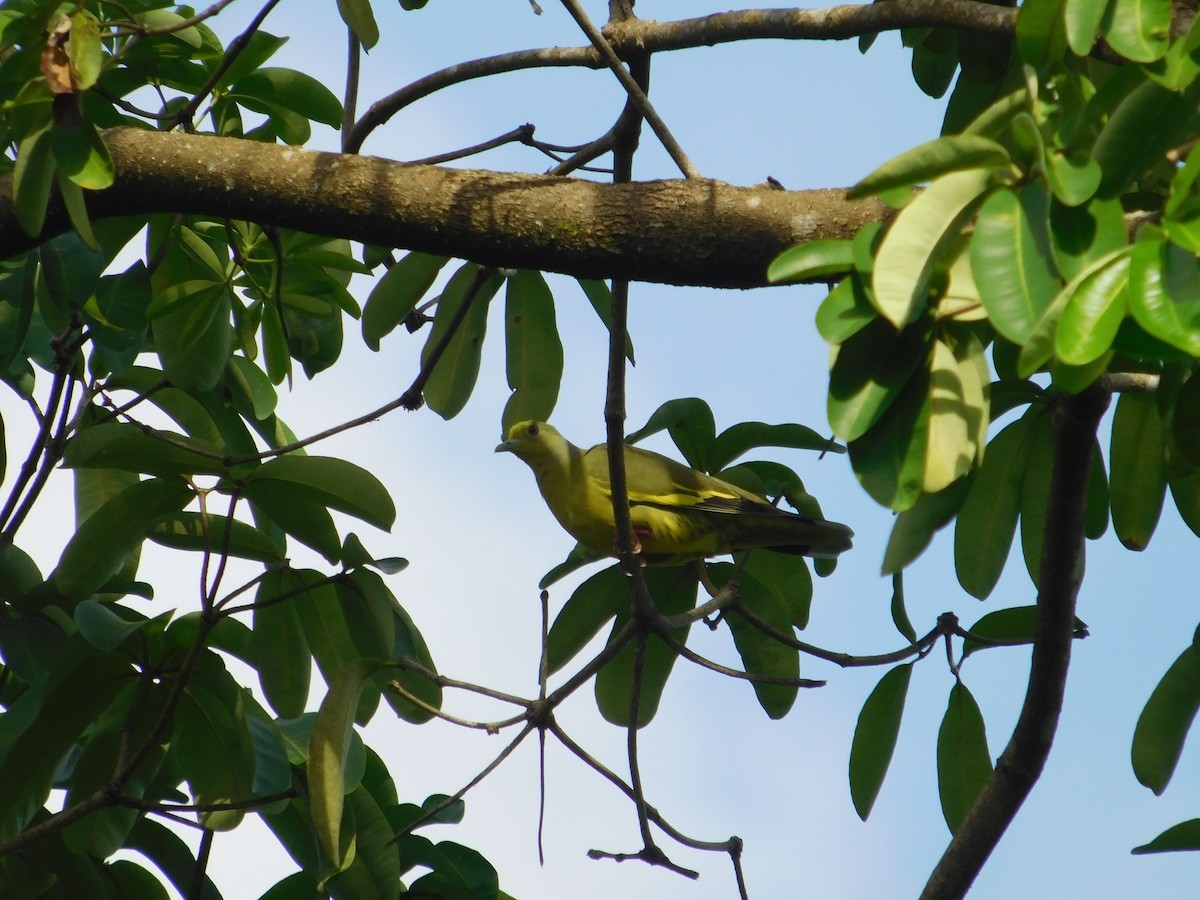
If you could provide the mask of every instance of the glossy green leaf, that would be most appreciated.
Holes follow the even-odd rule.
[[[1036,633],[1037,606],[1021,606],[1002,609],[985,615],[966,630],[973,636],[964,640],[963,647],[964,658],[980,650],[1016,643],[1025,644],[1032,644]],[[1074,637],[1081,638],[1089,636],[1086,625],[1076,617],[1074,625]]]
[[[337,0],[338,11],[343,20],[364,48],[369,50],[377,44],[379,36],[379,30],[373,14],[369,0]]]
[[[1085,57],[1091,52],[1108,5],[1108,0],[1065,0],[1063,11],[1066,38],[1071,51],[1078,56]]]
[[[97,289],[104,264],[103,253],[99,250],[88,247],[77,234],[67,232],[40,246],[38,252],[42,283],[58,307],[73,312],[79,311]]]
[[[88,600],[79,604],[74,611],[74,618],[80,633],[91,644],[98,649],[105,651],[115,650],[130,636],[142,630],[148,621],[143,616],[114,603],[103,603],[93,600]]]
[[[1178,824],[1168,829],[1146,844],[1134,848],[1131,852],[1136,855],[1166,852],[1200,850],[1200,819],[1193,819]]]
[[[767,280],[772,283],[781,283],[817,279],[826,279],[830,276],[847,273],[853,268],[854,260],[851,240],[828,239],[808,242],[785,250],[770,263],[767,273]]]
[[[993,767],[987,744],[984,720],[975,699],[962,682],[956,682],[950,693],[949,702],[938,733],[937,756],[938,786],[943,815],[952,833],[956,831],[985,783],[991,775]]]
[[[682,398],[664,402],[650,416],[644,426],[626,435],[626,443],[633,444],[665,429],[669,434],[690,466],[705,471],[710,471],[710,460],[716,440],[714,416],[706,401],[699,398]]]
[[[545,421],[549,419],[557,401],[563,366],[563,349],[556,322],[554,299],[541,273],[530,270],[521,270],[507,280],[505,319],[506,353],[506,369],[508,384],[513,393],[506,404],[502,418],[503,432],[507,432],[514,423],[530,419]]]
[[[288,569],[269,573],[260,583],[256,594],[251,647],[264,697],[280,717],[295,718],[304,712],[311,683],[311,657],[297,605],[293,598],[286,596],[292,589],[299,587],[299,580]]]
[[[344,773],[356,709],[364,686],[380,665],[377,660],[357,659],[342,668],[334,678],[314,720],[309,741],[307,772],[313,826],[323,849],[339,868],[346,862],[340,834],[344,801]]]
[[[991,441],[958,516],[955,532],[955,566],[960,585],[971,595],[982,600],[991,593],[1003,570],[1017,526],[1025,468],[1032,444],[1034,417],[1026,416],[1006,426]]]
[[[229,92],[247,107],[262,112],[269,111],[261,108],[263,101],[269,101],[269,106],[279,106],[312,120],[334,127],[340,127],[342,123],[342,107],[336,96],[318,80],[302,72],[285,68],[263,67],[252,72],[229,87]]]
[[[326,504],[299,493],[291,482],[275,480],[261,480],[246,484],[242,495],[252,503],[260,530],[268,531],[272,524],[307,546],[317,551],[331,563],[339,560],[342,545],[335,524]]]
[[[578,282],[596,313],[607,329],[611,330],[612,318],[612,302],[611,291],[607,283],[601,280],[579,279]],[[635,355],[631,337],[627,333],[626,338],[625,355],[631,365],[635,365]]]
[[[218,678],[192,678],[176,710],[176,751],[181,772],[188,782],[195,802],[202,804],[237,803],[251,798],[254,770],[254,753],[246,722],[241,688],[232,679],[214,654],[209,654]],[[203,813],[200,820],[208,827],[217,830],[230,830],[241,823],[245,809],[229,809]]]
[[[616,565],[601,570],[578,586],[554,619],[549,631],[546,647],[546,660],[548,672],[552,674],[560,669],[573,658],[619,613],[629,608],[630,601],[627,580]]]
[[[1071,280],[1090,263],[1126,244],[1126,229],[1123,210],[1118,200],[1096,200],[1081,206],[1068,206],[1055,198],[1051,201],[1049,213],[1050,232],[1055,264],[1064,277]]]
[[[305,456],[289,454],[266,462],[255,472],[247,488],[266,482],[276,482],[287,486],[301,496],[353,516],[387,531],[394,522],[396,511],[387,490],[376,476],[354,463],[333,457]]]
[[[1115,197],[1127,191],[1134,179],[1163,159],[1165,153],[1194,131],[1200,115],[1193,98],[1170,91],[1151,81],[1147,81],[1126,95],[1112,112],[1093,145],[1093,156],[1101,166],[1103,175],[1099,192],[1100,197]],[[1164,2],[1164,0],[1126,0],[1135,4]]]
[[[181,837],[156,820],[145,816],[138,818],[128,837],[127,848],[138,852],[154,863],[182,896],[187,896],[184,892],[192,890],[195,877],[196,861],[191,851]],[[205,874],[202,880],[198,900],[221,900],[221,895],[209,875]]]
[[[978,205],[996,181],[991,169],[973,168],[943,175],[931,183],[927,189],[901,210],[885,234],[877,254],[873,280],[874,294],[881,314],[898,328],[915,320],[924,308],[934,271],[947,244],[958,236],[960,226],[973,215]]]
[[[488,305],[503,280],[495,274],[479,284],[477,291],[470,290],[476,281],[478,269],[474,264],[467,264],[458,270],[444,289],[437,305],[433,326],[421,357],[423,367],[430,364],[432,351],[450,332],[453,322],[463,303],[471,304],[459,326],[452,334],[425,387],[424,396],[429,408],[445,419],[453,418],[465,405],[474,387],[478,375],[482,346],[486,331]]]
[[[1129,307],[1138,324],[1153,336],[1193,356],[1200,355],[1200,301],[1194,292],[1200,273],[1195,257],[1170,242],[1149,239],[1137,242],[1132,249],[1129,276]]]
[[[849,443],[849,455],[855,475],[864,489],[877,502],[897,512],[902,512],[912,506],[922,494],[929,438],[930,398],[930,379],[927,371],[918,370],[880,419],[861,437]]]
[[[117,494],[86,520],[67,544],[50,578],[58,592],[70,602],[78,602],[92,595],[111,577],[118,572],[128,555],[139,548],[153,522],[159,517],[181,509],[192,499],[192,493],[182,479],[153,479],[136,483]]]
[[[1046,172],[1048,183],[1056,199],[1071,207],[1078,207],[1091,199],[1099,187],[1102,176],[1102,171],[1098,163],[1090,156],[1076,157],[1069,156],[1060,151],[1054,151],[1046,154]]]
[[[1006,149],[994,140],[977,134],[946,135],[913,148],[890,160],[851,188],[847,196],[852,199],[864,197],[897,187],[916,185],[934,180],[948,173],[968,169],[1006,168],[1012,164]]]
[[[769,593],[786,613],[789,625],[803,630],[808,625],[813,589],[811,574],[803,557],[763,550],[750,552],[742,572],[753,577],[755,584],[753,590],[761,590]],[[778,629],[788,634],[788,627]]]
[[[856,812],[863,821],[867,819],[877,797],[893,755],[897,740],[913,666],[909,663],[894,667],[883,676],[866,700],[858,717],[849,757],[849,779],[852,799]]]
[[[845,341],[836,351],[831,367],[827,406],[830,425],[836,435],[846,441],[853,441],[866,433],[888,410],[928,357],[929,349],[927,331],[918,325],[903,329],[899,333],[884,319],[875,319]]]
[[[413,882],[409,892],[419,895],[459,898],[477,898],[481,900],[502,900],[498,884],[498,876],[493,866],[475,850],[449,841],[444,841],[434,845],[429,843],[427,853],[418,860],[420,864],[429,867],[432,871]]]
[[[981,453],[989,419],[985,388],[988,376],[988,370],[982,346],[977,339],[961,339],[953,349],[941,340],[934,341],[929,388],[928,433],[922,487],[922,493],[938,493],[970,472]]]
[[[51,131],[48,125],[21,141],[13,174],[13,195],[14,211],[21,228],[29,235],[37,235],[41,233],[55,175],[55,164],[53,156]]]
[[[1048,197],[1042,187],[1031,185],[1017,191],[1002,189],[992,194],[980,209],[971,244],[971,262],[975,279],[990,320],[1001,334],[1018,345],[1025,343],[1033,332],[1035,325],[1054,299],[1061,284],[1055,269],[1048,231]]]
[[[63,174],[74,184],[81,188],[91,191],[106,189],[112,185],[115,175],[115,168],[108,150],[94,124],[87,122],[72,130],[56,128],[50,134],[55,160]]]
[[[900,572],[919,557],[929,545],[934,534],[952,521],[965,501],[970,484],[969,479],[960,479],[941,491],[934,493],[923,493],[910,508],[900,513],[895,519],[884,555],[881,575],[892,575]]]
[[[219,383],[225,371],[232,347],[232,328],[229,321],[231,302],[228,289],[222,284],[193,299],[195,303],[183,303],[153,318],[152,327],[155,346],[167,376],[176,387],[200,393],[210,390]]]
[[[1066,38],[1063,12],[1066,0],[1027,0],[1019,7],[1016,24],[1017,45],[1021,56],[1026,63],[1039,68],[1053,62],[1059,61],[1066,47]]]
[[[1020,531],[1022,552],[1027,570],[1035,586],[1040,585],[1040,568],[1043,550],[1045,525],[1054,455],[1054,434],[1051,416],[1039,416],[1031,423],[1028,437],[1028,449],[1021,489]]]
[[[1100,268],[1094,269],[1077,283],[1059,321],[1055,342],[1057,356],[1068,365],[1085,365],[1098,358],[1109,349],[1128,308],[1126,287],[1129,281],[1130,259],[1128,254],[1119,253]]]
[[[379,351],[381,339],[405,321],[420,300],[429,290],[448,258],[417,252],[411,252],[389,268],[374,286],[363,309],[362,332],[364,342],[373,350]]]
[[[822,338],[832,344],[841,344],[877,318],[878,314],[867,294],[867,289],[861,277],[857,273],[853,273],[831,290],[817,310],[815,324]]]
[[[147,433],[129,423],[107,422],[82,429],[67,445],[64,455],[64,465],[69,468],[113,469],[161,476],[207,474],[227,474],[228,468],[220,459],[213,456],[221,450],[210,443],[173,432],[161,431]]]
[[[723,469],[750,450],[762,447],[781,447],[811,450],[822,452],[845,452],[845,448],[811,428],[793,423],[774,425],[758,422],[744,422],[733,425],[717,436],[710,449],[707,461],[712,471]]]
[[[1110,0],[1104,26],[1104,36],[1110,47],[1119,55],[1133,62],[1149,63],[1157,60],[1166,52],[1169,40],[1172,11],[1170,0]]]
[[[933,98],[940,98],[949,87],[959,62],[957,43],[957,33],[948,29],[930,28],[927,33],[925,39],[913,46],[912,71],[915,81],[924,93]]]
[[[1166,482],[1160,417],[1155,396],[1147,394],[1123,393],[1118,399],[1111,432],[1110,467],[1110,498],[1113,527],[1119,539],[1130,550],[1143,550],[1148,544],[1158,522],[1165,496]]]
[[[1133,738],[1131,756],[1134,773],[1139,782],[1157,794],[1161,794],[1170,781],[1183,750],[1184,742],[1200,707],[1200,649],[1190,644],[1172,664],[1154,689],[1138,719]]]
[[[268,376],[250,360],[241,355],[234,355],[230,357],[226,383],[231,392],[234,405],[244,417],[260,420],[266,419],[275,412],[278,398]]]
[[[596,701],[602,716],[612,724],[624,727],[630,723],[635,651],[631,641],[597,675],[595,685]],[[663,615],[673,615],[692,609],[695,603],[698,580],[694,567],[660,567],[643,570],[646,583],[657,608]],[[638,700],[637,726],[641,727],[649,723],[656,713],[661,696],[678,654],[654,635],[646,641]],[[612,632],[613,637],[621,630],[629,619],[629,606],[617,613]],[[671,632],[678,643],[686,643],[689,631],[686,627]]]
[[[798,679],[800,674],[799,654],[796,649],[781,643],[752,625],[734,610],[725,617],[745,671],[749,674],[774,678]],[[760,583],[753,575],[743,571],[739,581],[739,595],[747,610],[781,633],[790,635],[792,625],[790,613],[777,590]],[[761,707],[772,720],[782,718],[793,707],[799,688],[795,685],[751,681],[752,686]],[[733,564],[726,563],[708,567],[719,585],[733,575]],[[761,554],[751,553],[751,558]]]

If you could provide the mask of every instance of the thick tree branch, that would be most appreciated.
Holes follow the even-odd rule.
[[[1094,387],[1077,396],[1061,398],[1054,417],[1054,454],[1046,517],[1036,629],[1026,696],[1016,727],[993,772],[955,834],[921,894],[922,900],[956,900],[964,896],[1041,774],[1050,751],[1062,707],[1074,630],[1076,597],[1080,584],[1087,488],[1097,427],[1108,405],[1110,394],[1104,388]]]
[[[467,258],[486,265],[534,268],[587,278],[613,278],[687,285],[746,288],[764,285],[767,265],[783,249],[809,239],[852,236],[864,224],[884,216],[884,205],[874,201],[848,202],[841,190],[790,192],[763,186],[745,188],[699,179],[608,185],[567,178],[402,165],[378,158],[323,153],[236,139],[119,128],[104,133],[118,174],[110,189],[88,194],[89,213],[96,218],[164,212],[189,213],[234,218],[371,243]],[[53,200],[43,235],[35,241],[21,230],[13,211],[11,178],[0,180],[0,259],[12,256],[70,228],[64,209]]]

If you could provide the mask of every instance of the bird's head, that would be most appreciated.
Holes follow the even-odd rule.
[[[540,460],[563,455],[568,447],[568,443],[557,430],[545,423],[532,420],[525,420],[515,424],[509,429],[506,439],[495,448],[495,452],[510,452],[530,464]]]

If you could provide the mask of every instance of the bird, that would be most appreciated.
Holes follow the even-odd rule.
[[[626,445],[624,455],[631,523],[637,551],[645,565],[680,565],[691,560],[760,548],[818,558],[833,558],[851,547],[852,529],[842,524],[780,509],[761,496],[651,451]],[[600,444],[586,450],[576,446],[545,422],[526,420],[514,424],[494,452],[512,452],[532,469],[540,491],[554,517],[579,543],[604,557],[617,555],[607,445]]]

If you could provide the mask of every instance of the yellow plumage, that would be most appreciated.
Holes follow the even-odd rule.
[[[778,509],[760,496],[653,452],[627,446],[624,452],[631,523],[644,560],[653,564],[677,564],[691,559],[759,548],[830,559],[851,546],[852,531],[843,525]],[[551,426],[533,420],[516,423],[496,451],[513,453],[531,467],[546,503],[563,528],[585,546],[605,555],[613,555],[615,530],[606,444],[597,445],[585,451],[569,442]]]

